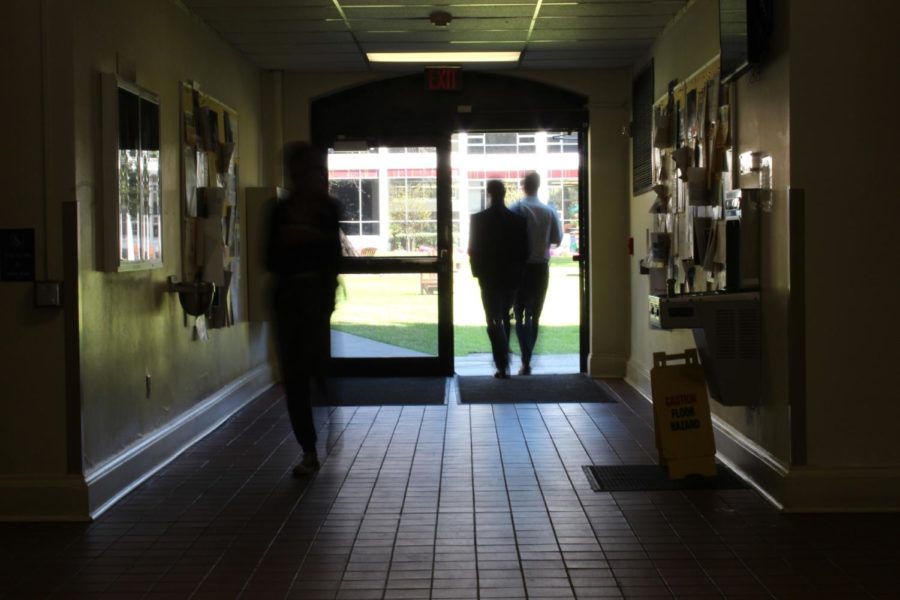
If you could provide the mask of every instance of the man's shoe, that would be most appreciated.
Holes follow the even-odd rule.
[[[317,457],[317,453],[304,453],[302,460],[294,466],[292,472],[294,477],[307,477],[320,469],[320,464]]]
[[[518,371],[518,375],[522,376],[526,376],[531,375],[532,371],[531,372],[531,367],[527,365],[522,365]]]
[[[509,379],[510,377],[508,371],[504,370],[496,370],[494,376],[496,378],[505,379]]]

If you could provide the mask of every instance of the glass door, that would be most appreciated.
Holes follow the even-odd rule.
[[[453,357],[451,272],[453,259],[450,250],[451,224],[449,157],[449,141],[387,144],[372,148],[330,149],[328,156],[330,193],[340,201],[343,211],[341,226],[344,235],[345,249],[335,311],[332,317],[331,352],[335,375],[448,375],[452,373]]]

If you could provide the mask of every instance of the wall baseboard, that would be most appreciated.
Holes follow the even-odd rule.
[[[73,522],[90,520],[87,503],[87,488],[83,478],[79,475],[61,475],[56,477],[50,476],[28,477],[24,476],[6,477],[0,478],[0,522],[51,522],[60,521]]]
[[[263,364],[228,384],[166,425],[114,457],[85,476],[88,502],[85,517],[96,518],[124,496],[174,459],[192,445],[210,433],[236,412],[272,385],[272,372],[269,364]]]
[[[835,512],[900,512],[900,467],[840,467],[828,468],[799,466],[792,468],[785,481],[785,511],[798,513]]]
[[[649,400],[651,396],[651,385],[649,371],[642,365],[637,364],[633,360],[629,360],[626,365],[626,372],[625,381]]]
[[[620,378],[625,374],[626,368],[626,360],[623,356],[610,354],[602,355],[591,353],[588,356],[588,370],[591,377],[600,378]]]

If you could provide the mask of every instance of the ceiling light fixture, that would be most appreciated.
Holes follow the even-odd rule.
[[[487,52],[370,52],[366,54],[370,62],[393,63],[463,63],[486,62],[515,62],[519,60],[520,51],[489,51]]]

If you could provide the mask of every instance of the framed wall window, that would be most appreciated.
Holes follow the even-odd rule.
[[[162,267],[163,255],[162,244],[163,240],[161,178],[160,114],[158,97],[151,92],[111,74],[102,74],[103,133],[104,225],[103,229],[104,269],[108,271],[123,271]]]

